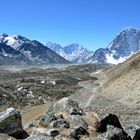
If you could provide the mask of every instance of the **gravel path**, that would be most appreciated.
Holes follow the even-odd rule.
[[[78,86],[79,84],[80,88],[81,86],[82,88],[76,91],[74,95],[70,96],[70,98],[78,102],[80,106],[84,107],[89,105],[88,104],[88,103],[91,97],[92,97],[99,92],[100,92],[101,89],[99,83],[95,83],[94,81],[94,83],[91,81],[85,81],[83,82],[79,82]]]
[[[53,102],[48,102],[50,101],[46,102],[45,104],[38,106],[35,107],[28,111],[24,113],[23,112],[22,118],[22,122],[23,126],[24,126],[30,122],[45,114],[49,108],[52,103]]]

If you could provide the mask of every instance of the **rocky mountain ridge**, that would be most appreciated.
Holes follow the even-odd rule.
[[[53,43],[49,42],[45,46],[39,42],[35,40],[30,40],[26,38],[19,35],[15,36],[9,36],[6,34],[1,35],[0,38],[0,54],[1,64],[3,64],[6,59],[5,63],[14,64],[18,63],[25,64],[29,63],[29,64],[33,63],[34,64],[39,64],[58,63],[56,64],[63,63],[68,63],[68,61],[75,63],[81,64],[82,63],[107,63],[116,64],[121,63],[128,59],[131,56],[136,53],[140,50],[140,30],[132,28],[126,28],[121,31],[106,48],[100,48],[95,51],[96,52],[90,51],[88,50],[81,45],[74,43],[64,47],[57,43]]]
[[[57,53],[61,56],[70,61],[74,63],[78,63],[79,64],[83,63],[87,63],[87,60],[92,56],[94,52],[92,51],[90,51],[83,47],[83,46],[76,43],[71,44],[67,46],[63,47],[60,44],[48,42],[46,46],[48,47]]]
[[[92,57],[89,58],[88,62],[95,63],[109,63],[116,64],[121,63],[128,59],[131,56],[139,51],[140,51],[140,30],[132,28],[125,28],[127,29],[123,29],[113,40],[106,48],[101,48],[95,51],[95,52]]]
[[[3,63],[1,64],[10,64],[8,65],[15,64],[51,64],[55,63],[58,64],[69,63],[67,60],[60,56],[50,49],[45,46],[39,42],[35,40],[30,40],[26,38],[19,35],[15,36],[9,36],[6,34],[4,34],[0,36],[0,52],[1,58]],[[13,61],[10,61],[11,60]]]

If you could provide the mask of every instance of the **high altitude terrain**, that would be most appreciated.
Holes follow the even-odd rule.
[[[120,33],[106,49],[99,49],[104,52],[99,58],[103,57],[104,62],[99,61],[99,63],[92,64],[72,65],[73,64],[55,66],[41,67],[32,66],[28,69],[23,68],[11,71],[12,67],[6,66],[1,67],[0,78],[0,133],[0,137],[2,140],[6,140],[12,137],[12,139],[39,140],[43,140],[47,139],[52,140],[59,140],[63,139],[70,140],[113,140],[140,140],[140,113],[139,109],[140,103],[139,88],[140,82],[140,59],[139,44],[139,31],[135,29],[129,29],[127,28]],[[4,44],[10,48],[7,50],[19,56],[24,57],[25,54],[19,54],[21,50],[10,46],[5,43]],[[119,60],[129,58],[122,63],[116,65],[106,64],[106,56],[110,56],[112,62],[123,62]],[[2,55],[8,56],[7,55],[1,46]]]
[[[100,48],[96,50],[95,51],[95,52],[87,50],[85,48],[78,44],[73,44],[63,47],[61,45],[53,43],[48,43],[47,46],[60,55],[66,59],[73,62],[78,63],[107,63],[116,64],[120,63],[124,61],[131,56],[137,52],[140,51],[140,30],[133,28],[127,28],[125,29],[124,29],[119,33],[116,36],[106,48]]]
[[[69,62],[51,50],[39,42],[35,40],[30,40],[26,38],[19,35],[15,36],[9,36],[6,34],[4,34],[0,36],[0,60],[1,60],[0,64],[3,65],[11,65],[16,64],[14,65],[29,64],[50,64],[56,63],[55,64],[69,63]]]
[[[137,53],[124,62],[115,66],[106,64],[93,64],[69,66],[57,68],[39,69],[32,69],[11,73],[12,76],[5,72],[1,75],[2,79],[1,86],[1,90],[4,92],[1,95],[3,103],[1,110],[4,110],[8,107],[18,108],[22,112],[23,124],[26,131],[32,135],[27,140],[40,138],[48,138],[53,139],[51,135],[55,134],[57,140],[62,138],[67,139],[89,139],[102,140],[104,139],[111,140],[111,137],[128,137],[120,140],[134,140],[136,131],[140,128],[139,121],[140,112],[139,111],[139,83],[140,73],[139,71],[140,53]],[[101,130],[107,125],[101,126],[98,124],[102,123],[103,119],[109,119],[107,130]],[[104,134],[97,133],[97,130],[102,132]],[[17,106],[15,101],[19,101]],[[113,114],[119,116],[117,118]],[[121,122],[117,122],[119,118]],[[49,122],[49,119],[54,119]],[[107,118],[103,117],[107,116]]]
[[[63,47],[60,45],[61,44],[48,42],[46,46],[35,40],[31,40],[19,35],[15,36],[9,36],[6,34],[1,35],[0,38],[0,61],[1,59],[0,65],[17,64],[28,64],[32,65],[39,64],[61,64],[76,63],[80,64],[84,63],[107,63],[116,64],[120,63],[124,61],[131,56],[136,53],[140,50],[140,30],[132,28],[126,28],[121,31],[106,48],[101,48],[94,51],[90,51],[85,48],[77,43],[73,43],[69,45]]]

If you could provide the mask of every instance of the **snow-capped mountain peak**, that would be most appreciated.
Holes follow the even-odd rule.
[[[100,51],[95,51],[95,54],[89,59],[90,63],[91,61],[93,62],[97,61],[99,63],[109,63],[116,64],[121,63],[137,52],[140,51],[140,30],[132,28],[129,27],[122,30],[114,39],[105,49],[100,49]],[[102,55],[99,54],[102,53]]]
[[[26,38],[19,35],[15,35],[9,36],[6,34],[2,34],[0,38],[0,42],[3,43],[4,43],[10,46],[15,49],[16,49],[21,45],[26,42],[29,42],[29,39]]]
[[[1,62],[1,58],[9,61],[8,62],[8,63],[11,61],[19,63],[21,62],[33,64],[42,64],[59,63],[70,63],[65,59],[63,58],[47,47],[45,46],[41,43],[35,40],[30,40],[24,37],[19,35],[9,36],[6,34],[4,34],[0,36],[0,60]],[[4,60],[3,62],[5,63]]]
[[[87,59],[93,55],[93,52],[88,50],[81,45],[80,45],[77,43],[73,43],[67,46],[63,47],[61,45],[54,43],[50,43],[50,42],[45,45],[63,57],[68,60],[75,63],[86,63]]]

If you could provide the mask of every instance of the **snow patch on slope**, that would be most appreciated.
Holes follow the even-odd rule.
[[[5,41],[7,42],[7,45],[11,46],[12,45],[17,41],[11,36],[7,36],[9,37],[5,37]]]
[[[121,57],[117,60],[118,59],[114,59],[113,54],[106,54],[106,61],[107,63],[116,64],[124,62],[127,58],[128,57]]]

